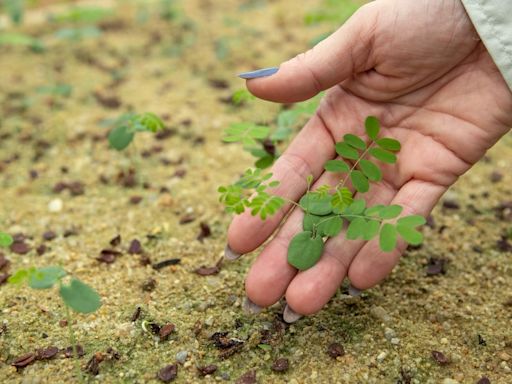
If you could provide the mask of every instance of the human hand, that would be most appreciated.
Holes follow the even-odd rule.
[[[381,122],[383,133],[399,140],[403,144],[396,166],[383,165],[384,177],[365,194],[368,205],[381,204],[397,204],[404,207],[404,214],[427,215],[445,191],[485,153],[512,126],[512,94],[479,38],[459,0],[378,0],[364,6],[335,33],[312,49],[282,64],[273,76],[248,81],[247,86],[253,94],[263,99],[285,103],[301,101],[312,97],[322,90],[329,89],[315,114],[273,166],[274,179],[282,181],[275,193],[296,201],[306,192],[306,176],[313,175],[317,185],[328,184],[336,185],[335,175],[323,172],[323,163],[335,157],[334,143],[348,133],[364,136],[363,122],[367,115],[375,115]],[[289,204],[273,217],[264,221],[247,213],[235,217],[229,229],[226,257],[233,259],[258,247],[278,229],[277,234],[266,246],[252,266],[246,279],[247,309],[255,312],[278,301],[282,296],[286,297],[285,321],[291,322],[320,310],[331,298],[347,275],[354,289],[367,289],[379,283],[397,263],[406,245],[401,242],[394,252],[384,253],[379,248],[378,241],[347,241],[343,235],[328,240],[321,260],[310,269],[299,272],[287,263],[287,248],[292,237],[302,229],[302,212],[296,209],[288,216]]]

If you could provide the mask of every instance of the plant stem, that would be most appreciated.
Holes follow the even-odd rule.
[[[356,161],[348,172],[346,177],[340,181],[336,187],[336,189],[342,188],[345,185],[351,174],[356,168],[359,163],[364,157],[375,143],[375,142],[372,141],[361,155]]]
[[[65,310],[68,332],[69,342],[70,340],[75,361],[75,366],[76,374],[78,379],[81,383],[85,383],[84,377],[83,377],[80,366],[77,346],[75,338],[72,330],[71,323],[72,320],[69,309],[67,305],[63,305],[65,306]]]

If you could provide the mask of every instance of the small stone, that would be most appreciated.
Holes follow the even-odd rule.
[[[59,353],[59,348],[55,347],[56,346],[51,346],[51,347],[40,349],[37,352],[37,359],[42,360],[50,359],[57,355],[58,351]]]
[[[204,376],[213,374],[218,368],[216,365],[210,365],[206,366],[198,367],[198,371],[201,376]]]
[[[142,252],[142,247],[140,241],[136,239],[133,239],[130,244],[128,251],[129,254],[141,254]]]
[[[506,361],[508,362],[511,358],[511,356],[507,353],[503,351],[499,353],[498,356],[502,361]]]
[[[478,380],[476,384],[491,384],[490,380],[485,376],[484,376]]]
[[[449,342],[447,338],[442,338],[440,341],[441,344],[445,345],[449,344]]]
[[[377,319],[383,321],[381,322],[387,323],[391,321],[391,317],[388,314],[385,309],[380,306],[372,306],[370,310],[371,315]]]
[[[175,357],[176,357],[176,361],[181,364],[184,364],[188,356],[188,351],[184,350],[179,352],[178,352]]]
[[[440,365],[442,366],[446,365],[450,362],[448,358],[441,352],[437,351],[432,351],[431,356],[432,354],[433,359]]]
[[[273,371],[278,372],[284,372],[288,370],[289,368],[289,360],[286,358],[280,358],[276,360],[275,360],[271,368]]]
[[[384,351],[382,352],[378,355],[376,359],[377,359],[378,362],[382,362],[387,356],[387,352]]]
[[[36,360],[36,355],[33,353],[28,353],[26,354],[21,356],[15,359],[11,364],[17,368],[23,368],[32,363]]]
[[[458,381],[451,378],[445,378],[442,383],[443,384],[459,384],[459,382]]]
[[[176,363],[172,365],[168,365],[160,370],[157,375],[158,378],[162,381],[166,383],[173,381],[177,376],[178,371],[178,367]]]
[[[256,376],[256,371],[252,370],[243,374],[236,382],[236,384],[255,384],[257,383]]]
[[[497,171],[493,171],[490,176],[490,181],[494,183],[500,182],[503,178],[503,174]]]
[[[341,344],[334,342],[336,343],[331,343],[328,347],[327,351],[328,355],[334,359],[335,359],[340,356],[343,356],[345,353],[343,346]]]
[[[48,205],[48,211],[52,213],[57,213],[63,210],[63,202],[60,198],[56,198],[56,199],[51,200]]]
[[[396,338],[392,338],[390,341],[390,343],[394,345],[398,345],[400,343],[400,339],[395,337]]]
[[[173,333],[175,329],[175,325],[171,323],[167,324],[166,324],[161,327],[158,333],[161,341],[167,340],[171,333]]]
[[[45,241],[50,241],[56,238],[57,236],[55,232],[50,230],[43,233],[43,236],[42,236]]]
[[[397,336],[394,330],[390,328],[385,328],[384,334],[385,338],[389,341]]]

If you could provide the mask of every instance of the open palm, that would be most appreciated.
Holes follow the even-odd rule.
[[[424,0],[411,2],[407,0],[378,0],[363,7],[340,29],[313,49],[281,65],[279,70],[274,76],[248,81],[248,89],[258,97],[279,102],[293,102],[308,99],[324,89],[329,89],[317,111],[271,170],[281,183],[276,193],[296,201],[306,192],[306,177],[311,174],[315,177],[317,185],[338,183],[335,175],[322,172],[325,161],[335,158],[334,143],[348,133],[364,136],[363,122],[367,115],[379,117],[385,135],[397,138],[403,144],[397,165],[383,167],[385,177],[364,195],[368,204],[397,204],[404,207],[404,214],[427,215],[445,191],[485,153],[512,125],[512,94],[473,28],[459,0]],[[379,249],[378,240],[369,242],[346,240],[343,235],[329,240],[320,261],[310,269],[300,272],[287,263],[287,248],[292,237],[302,229],[302,212],[296,209],[288,215],[289,206],[265,222],[246,214],[236,217],[230,227],[228,237],[228,257],[253,251],[278,229],[277,233],[257,258],[246,279],[246,290],[249,310],[256,311],[286,297],[285,320],[294,321],[302,315],[315,313],[325,305],[347,276],[356,289],[367,289],[381,281],[394,267],[405,247],[401,242],[394,252],[384,253]]]

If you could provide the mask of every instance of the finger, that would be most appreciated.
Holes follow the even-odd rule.
[[[391,252],[384,252],[380,250],[378,239],[367,242],[356,256],[350,265],[348,274],[352,285],[359,289],[367,289],[372,287],[377,284],[388,275],[397,263],[406,246],[405,242],[400,240],[396,249]],[[420,180],[411,180],[404,185],[399,191],[391,203],[403,206],[404,210],[403,215],[408,215],[415,214],[424,216],[428,215],[442,195],[446,190],[447,187]]]
[[[286,290],[286,300],[289,306],[297,313],[307,315],[315,313],[322,309],[336,292],[342,283],[347,274],[350,264],[355,256],[366,243],[362,240],[349,240],[345,238],[345,231],[340,235],[330,239],[326,243],[323,255],[317,264],[310,269],[299,272],[293,279]],[[388,204],[396,196],[396,189],[385,181],[373,185],[369,192],[363,195],[358,194],[356,198],[365,198],[368,206],[379,204]]]
[[[375,4],[367,4],[359,9],[345,24],[330,36],[319,43],[313,48],[280,65],[279,70],[271,76],[248,80],[247,85],[250,92],[260,98],[273,101],[286,103],[307,100],[322,91],[332,87],[356,73],[366,71],[373,66],[370,59],[373,27],[376,21],[377,13]]]
[[[247,275],[245,286],[246,286],[246,294],[251,301],[259,306],[265,307],[273,304],[279,300],[284,294],[290,282],[296,274],[297,270],[289,264],[287,259],[288,247],[291,240],[295,235],[303,230],[303,220],[304,214],[301,209],[294,209],[286,221],[275,236],[268,244],[258,256]],[[325,172],[317,181],[312,189],[324,184],[335,185],[339,180],[339,175]]]
[[[322,173],[324,163],[328,160],[333,158],[335,153],[334,146],[334,139],[318,114],[309,121],[282,156],[277,160],[271,171],[274,179],[280,181],[280,186],[272,190],[272,194],[285,197],[294,201],[298,200],[303,194],[307,187],[306,177],[311,174],[315,179]],[[281,211],[263,221],[259,217],[251,216],[249,211],[234,218],[228,230],[228,245],[237,254],[242,254],[252,251],[262,244],[275,230],[290,207],[288,203]]]

